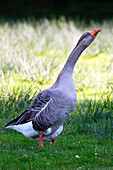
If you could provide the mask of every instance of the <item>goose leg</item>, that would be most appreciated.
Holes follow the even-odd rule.
[[[52,145],[55,145],[55,139],[52,140]]]
[[[44,135],[40,133],[39,136],[40,141],[39,146],[43,147],[43,139]]]

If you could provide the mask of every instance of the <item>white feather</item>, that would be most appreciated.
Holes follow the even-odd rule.
[[[32,138],[32,136],[40,135],[39,134],[39,132],[34,130],[32,125],[32,121],[29,122],[24,124],[14,125],[12,125],[5,128],[8,128],[13,129],[21,133],[28,138]]]

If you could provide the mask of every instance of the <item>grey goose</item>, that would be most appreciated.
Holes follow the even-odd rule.
[[[77,103],[77,97],[73,79],[73,71],[75,64],[77,61],[82,52],[92,43],[97,35],[101,30],[97,29],[92,31],[86,32],[81,36],[77,44],[71,53],[64,66],[62,70],[58,76],[55,83],[48,89],[41,91],[34,100],[29,108],[25,111],[18,117],[6,124],[5,128],[10,128],[15,130],[21,133],[28,138],[32,139],[33,140],[40,141],[39,145],[43,147],[43,140],[46,141],[52,141],[53,146],[55,143],[55,138],[59,136],[63,130],[63,126],[66,121],[71,114],[75,107]]]

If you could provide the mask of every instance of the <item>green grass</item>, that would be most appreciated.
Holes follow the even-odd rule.
[[[53,146],[49,143],[44,143],[44,148],[40,148],[36,142],[32,141],[31,141],[20,134],[16,133],[13,131],[9,131],[8,133],[4,132],[0,135],[1,139],[5,142],[1,144],[1,146],[3,151],[1,154],[1,169],[33,169],[31,168],[40,169],[50,169],[48,168],[55,169],[67,169],[69,168],[74,169],[81,167],[82,169],[93,168],[112,168],[113,164],[113,152],[112,154],[113,147],[112,143],[113,144],[111,139],[104,139],[97,140],[96,138],[89,135],[81,134],[77,134],[74,132],[70,134],[69,131],[67,135],[64,133],[56,140],[56,144],[57,145]]]
[[[0,123],[1,121],[0,128],[1,131],[0,136],[0,169],[70,169],[112,169],[113,165],[113,75],[113,51],[112,44],[113,40],[112,36],[113,32],[113,22],[108,22],[104,20],[102,24],[91,22],[89,27],[82,21],[71,21],[66,22],[65,18],[61,18],[57,20],[54,19],[50,21],[46,19],[38,21],[33,20],[10,22],[1,21],[0,24]],[[3,127],[6,123],[22,113],[27,108],[28,108],[33,100],[40,91],[49,87],[54,83],[66,60],[72,49],[73,49],[82,33],[87,30],[92,30],[99,27],[102,28],[102,32],[98,35],[96,39],[86,51],[81,56],[77,63],[73,74],[78,98],[78,103],[70,117],[65,124],[64,131],[56,140],[56,145],[52,146],[49,142],[44,142],[44,148],[40,148],[38,142],[31,141],[20,134],[12,130],[7,130]]]

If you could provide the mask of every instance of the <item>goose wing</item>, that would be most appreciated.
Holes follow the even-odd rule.
[[[63,102],[63,97],[60,91],[58,90],[52,90],[51,93],[50,101],[49,99],[47,103],[46,101],[46,104],[36,115],[33,119],[32,121],[33,127],[34,130],[39,131],[46,131],[46,130],[54,125],[54,127],[57,126],[62,123],[62,118],[61,114],[64,110],[65,105],[64,107]]]
[[[5,126],[9,126],[7,125],[14,123],[14,125],[16,125],[26,123],[30,121],[34,118],[36,114],[42,110],[49,101],[51,97],[51,95],[49,91],[50,90],[45,90],[41,92],[40,92],[34,100],[29,108],[25,111],[18,117],[14,119],[5,125]]]

